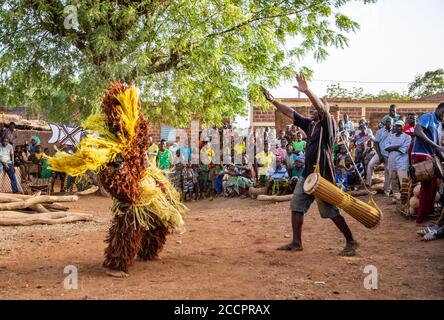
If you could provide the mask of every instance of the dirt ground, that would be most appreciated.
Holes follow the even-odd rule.
[[[381,197],[376,199],[385,213],[382,224],[374,230],[369,230],[344,214],[361,246],[357,257],[341,257],[337,255],[344,243],[340,234],[331,221],[321,219],[314,204],[306,217],[303,234],[304,252],[283,252],[275,250],[278,246],[288,242],[291,234],[289,203],[270,203],[247,199],[217,199],[187,203],[191,210],[186,219],[186,232],[170,234],[160,260],[145,262],[137,261],[130,271],[130,277],[123,279],[108,278],[101,267],[105,245],[104,241],[110,221],[109,208],[112,200],[102,197],[88,196],[70,205],[73,210],[93,213],[95,221],[64,225],[19,227],[0,227],[0,299],[7,299],[444,299],[444,240],[424,243],[416,233],[416,224],[398,214],[388,200]],[[64,290],[64,267],[72,264],[78,269],[78,289]],[[365,265],[374,265],[378,272],[378,290],[364,289]]]

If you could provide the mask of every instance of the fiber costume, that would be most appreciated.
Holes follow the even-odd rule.
[[[105,259],[103,266],[113,270],[127,272],[136,255],[142,260],[153,260],[162,249],[170,230],[181,226],[186,209],[180,202],[178,193],[160,170],[154,166],[145,167],[148,145],[148,123],[141,111],[141,104],[136,87],[117,82],[111,85],[106,95],[102,99],[101,114],[91,114],[82,127],[90,133],[81,140],[75,153],[58,152],[54,157],[48,158],[51,170],[65,172],[72,176],[80,176],[89,170],[96,171],[102,184],[114,199],[111,209],[113,219],[106,242],[109,244],[105,251]]]

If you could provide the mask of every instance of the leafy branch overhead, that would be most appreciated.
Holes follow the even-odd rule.
[[[134,82],[140,87],[145,111],[152,120],[168,121],[178,125],[184,124],[195,116],[208,123],[218,123],[223,116],[233,116],[239,112],[245,112],[249,99],[261,99],[258,85],[275,86],[282,80],[291,78],[296,71],[301,69],[303,57],[311,53],[319,60],[325,59],[329,46],[343,47],[347,45],[346,33],[356,31],[359,25],[340,11],[350,0],[195,0],[95,1],[85,0],[12,0],[2,1],[0,13],[0,104],[9,106],[28,105],[36,111],[47,111],[51,120],[72,120],[72,113],[77,112],[79,119],[97,105],[109,82],[118,79]],[[72,17],[77,23],[75,27],[66,27],[65,21]],[[66,11],[68,5],[74,6],[74,12]],[[365,3],[374,1],[360,0]]]

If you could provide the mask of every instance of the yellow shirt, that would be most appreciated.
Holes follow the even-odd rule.
[[[148,149],[148,153],[150,165],[156,167],[157,156],[159,148],[157,145],[158,144],[153,143]]]
[[[263,164],[263,166],[259,167],[258,168],[258,174],[261,175],[266,175],[269,170],[271,166],[274,162],[275,160],[275,156],[272,152],[268,152],[268,156],[265,152],[266,151],[260,151],[256,156],[256,158],[258,162],[258,164]]]
[[[243,144],[235,144],[234,146],[234,150],[236,154],[241,154],[245,152],[246,148],[245,143],[241,143]]]

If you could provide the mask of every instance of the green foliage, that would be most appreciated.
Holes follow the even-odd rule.
[[[409,85],[409,95],[416,98],[420,98],[432,95],[438,93],[444,93],[444,69],[441,68],[433,71],[429,71],[421,75],[416,76],[414,81]]]
[[[114,1],[90,0],[10,0],[1,2],[0,13],[0,104],[9,106],[30,105],[34,111],[45,110],[50,119],[73,122],[83,117],[99,105],[101,96],[110,82],[118,79],[135,83],[141,90],[144,110],[152,121],[163,121],[182,126],[195,116],[205,123],[220,123],[222,115],[231,117],[240,112],[245,114],[250,99],[263,102],[258,85],[273,87],[283,80],[289,79],[302,67],[301,59],[309,53],[319,60],[326,59],[328,46],[345,47],[347,43],[346,33],[357,31],[359,25],[340,12],[341,7],[352,0],[164,0]],[[78,25],[74,28],[65,28],[64,23],[68,16],[64,11],[67,5],[76,5]],[[374,1],[360,0],[365,3]]]
[[[330,97],[340,98],[363,99],[386,100],[408,100],[412,98],[407,94],[394,91],[381,90],[378,94],[374,94],[366,93],[362,87],[353,87],[351,90],[344,88],[338,83],[338,84],[327,85],[327,96]]]

